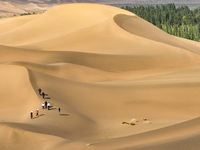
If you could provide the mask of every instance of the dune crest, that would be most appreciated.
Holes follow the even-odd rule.
[[[58,36],[78,30],[91,26],[106,20],[110,17],[114,15],[118,9],[114,8],[116,7],[106,6],[106,4],[103,8],[101,5],[95,4],[79,4],[78,6],[75,4],[67,4],[63,5],[56,6],[52,8],[46,12],[35,19],[34,19],[28,23],[10,32],[0,36],[1,41],[0,45],[1,44],[12,46],[16,46],[21,45],[25,43],[29,44],[35,41],[36,42]],[[121,9],[119,13],[126,13],[131,14],[131,13]],[[23,30],[26,30],[26,32],[23,32],[23,36],[21,35]],[[39,33],[42,31],[42,35]],[[6,37],[10,37],[7,40]],[[11,43],[12,38],[13,37],[13,41]],[[10,36],[14,34],[15,36]],[[90,14],[92,13],[93,15]]]
[[[79,3],[77,4],[68,4],[56,6],[41,14],[3,19],[0,20],[0,76],[1,80],[0,89],[0,149],[42,149],[69,149],[74,150],[89,149],[128,150],[132,149],[159,150],[174,149],[179,150],[197,149],[199,145],[199,119],[200,113],[199,109],[200,103],[199,99],[200,95],[200,43],[172,36],[168,34],[130,12],[111,6],[96,4]],[[41,104],[45,101],[50,102],[50,110],[43,109]],[[44,97],[38,93],[39,87],[44,93]],[[123,122],[128,121],[135,125],[124,125]],[[36,109],[39,109],[39,113],[36,117]],[[33,119],[29,114],[33,110]],[[30,7],[38,7],[30,3]],[[61,108],[60,115],[57,109]]]

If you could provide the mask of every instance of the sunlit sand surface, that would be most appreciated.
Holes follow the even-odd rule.
[[[0,131],[0,149],[5,150],[37,149],[42,150],[59,150],[63,149],[78,150],[86,149],[91,150],[193,150],[199,149],[200,129],[200,43],[172,36],[168,34],[130,12],[108,5],[80,3],[78,4],[68,4],[55,6],[41,14],[7,18],[0,20]],[[52,107],[48,110],[41,107],[44,101],[50,102]],[[37,92],[40,87],[45,94],[44,100]],[[61,107],[61,115],[58,114],[58,107]],[[36,109],[39,109],[39,116],[36,117]],[[33,111],[33,119],[30,118],[30,111]]]

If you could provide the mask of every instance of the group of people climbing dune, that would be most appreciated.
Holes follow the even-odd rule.
[[[45,101],[45,102],[42,103],[42,107],[43,109],[47,108],[49,111],[51,107],[52,107],[50,103],[50,102]],[[48,95],[43,92],[42,91],[40,88],[38,89],[39,95],[43,97],[43,99],[45,99],[45,95]],[[39,109],[37,109],[36,112],[36,117],[40,116],[39,115]],[[32,120],[33,118],[33,111],[31,111],[30,116]],[[61,108],[59,106],[58,110],[59,116],[60,114]]]
[[[39,109],[37,109],[36,112],[36,117],[40,116],[39,115]],[[32,120],[33,118],[33,111],[31,111],[30,116]]]
[[[39,95],[43,97],[43,99],[45,99],[45,95],[47,95],[43,92],[42,91],[40,88],[38,89]]]
[[[47,108],[49,111],[51,106],[50,103],[51,102],[46,103],[48,102],[46,101],[42,103],[42,107],[43,109]]]

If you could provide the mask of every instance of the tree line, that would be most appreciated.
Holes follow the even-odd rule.
[[[187,6],[176,7],[175,4],[165,4],[167,5],[147,6],[140,6],[136,7],[124,6],[121,8],[130,11],[142,18],[153,24],[168,33],[172,35],[192,40],[199,41],[200,39],[200,7],[192,10]]]
[[[21,15],[19,16],[30,15],[38,14],[34,12],[32,13],[28,12],[28,13],[19,14]]]

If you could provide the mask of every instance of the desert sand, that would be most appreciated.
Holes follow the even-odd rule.
[[[97,4],[66,4],[55,6],[42,14],[7,18],[0,20],[0,138],[0,150],[7,150],[48,150],[61,150],[65,149],[74,150],[169,150],[198,150],[200,135],[200,43],[172,36],[168,34],[130,12],[112,6]],[[51,102],[51,110],[41,109],[44,101]],[[46,95],[44,100],[38,93],[39,87]],[[61,107],[61,115],[58,114],[58,107]],[[39,116],[36,117],[36,109],[39,109]],[[33,119],[30,118],[30,111],[33,111]],[[129,124],[132,120],[134,125]]]
[[[8,0],[4,1],[1,0],[0,3],[0,19],[3,18],[11,17],[15,16],[19,16],[23,14],[27,14],[29,13],[31,14],[40,13],[38,14],[42,13],[50,8],[56,4],[50,4],[42,3],[44,4],[32,3],[34,2],[29,0],[23,1],[23,0],[20,2],[15,0],[11,1]]]

